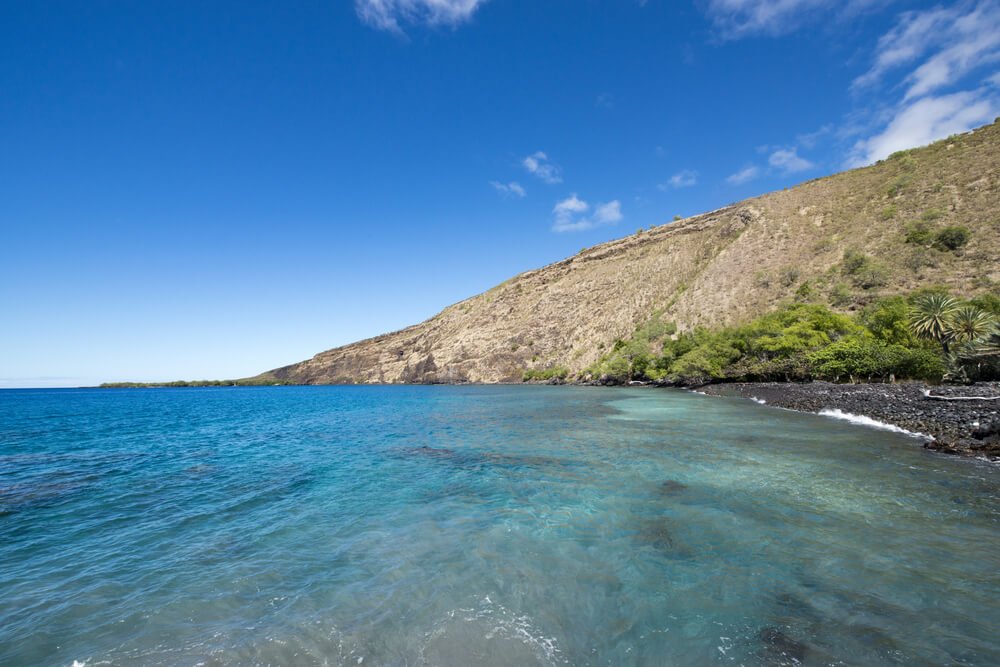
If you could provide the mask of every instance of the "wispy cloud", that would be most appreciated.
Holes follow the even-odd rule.
[[[811,21],[834,12],[841,18],[852,16],[867,8],[884,2],[884,0],[708,0],[707,14],[718,32],[726,39],[735,39],[755,35],[779,35],[788,33]]]
[[[490,184],[495,190],[503,195],[513,197],[522,198],[526,196],[526,191],[517,181],[512,181],[508,183],[504,183],[496,181],[490,181]]]
[[[816,167],[813,163],[799,156],[797,152],[797,148],[775,150],[769,157],[769,164],[787,174],[797,173]]]
[[[925,60],[904,78],[907,88],[903,99],[907,100],[925,95],[952,84],[974,69],[1000,60],[1000,4],[994,0],[986,0],[974,5],[966,2],[947,8],[937,8],[921,12],[913,11],[901,14],[895,27],[880,38],[872,67],[853,81],[852,90],[857,91],[878,83],[892,70],[915,63],[926,56]]]
[[[614,225],[623,219],[620,201],[616,200],[597,205],[592,215],[584,215],[590,211],[590,206],[586,201],[582,200],[574,193],[569,197],[558,202],[553,209],[554,222],[552,229],[556,232],[568,232],[583,231],[602,226]]]
[[[832,124],[826,124],[815,131],[798,135],[796,139],[797,144],[806,149],[814,148],[823,138],[831,133],[834,128]]]
[[[990,121],[1000,113],[1000,101],[985,88],[973,91],[964,91],[947,95],[927,97],[902,105],[885,129],[869,138],[857,141],[848,160],[848,167],[863,166],[884,158],[897,151],[930,143],[938,139],[966,131]]]
[[[677,189],[691,187],[697,184],[698,173],[694,170],[686,169],[677,173],[670,177],[667,182],[656,186],[659,190],[664,191],[671,189]]]
[[[847,167],[862,166],[884,158],[894,152],[929,143],[952,134],[964,132],[993,119],[1000,110],[1000,96],[991,83],[998,74],[987,70],[979,81],[970,81],[977,71],[1000,63],[1000,0],[962,1],[954,6],[902,13],[893,28],[879,39],[871,67],[853,81],[851,88],[855,93],[873,88],[892,88],[891,74],[905,89],[898,101],[872,113],[865,133],[871,135],[856,142],[848,156]]]
[[[455,26],[469,20],[478,8],[488,0],[355,0],[356,13],[362,21],[376,28],[402,34],[402,24],[438,26],[442,25]]]
[[[752,165],[746,165],[745,167],[726,178],[726,182],[732,185],[740,185],[748,182],[758,177],[760,173],[759,167]]]
[[[524,158],[521,163],[527,171],[546,183],[551,184],[556,184],[562,182],[561,172],[559,168],[549,160],[547,154],[541,151],[538,151],[533,154]]]

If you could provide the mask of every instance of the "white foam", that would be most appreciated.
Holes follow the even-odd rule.
[[[480,639],[490,642],[501,641],[500,645],[495,644],[489,647],[493,651],[510,651],[510,646],[503,647],[501,642],[510,641],[521,645],[543,664],[553,666],[568,663],[561,650],[555,637],[548,637],[535,626],[530,616],[516,613],[491,600],[489,596],[482,596],[477,607],[455,609],[446,614],[447,618],[425,635],[425,644],[421,649],[422,664],[428,661],[425,652],[434,641],[441,641],[449,648],[465,647],[464,642],[468,642],[479,633],[483,633]],[[505,664],[523,664],[526,655],[515,653],[507,656]]]
[[[762,405],[766,404],[767,402],[765,399],[761,399],[755,396],[751,396],[750,399],[752,401]]]
[[[819,415],[840,419],[858,425],[899,433],[913,437],[928,439],[933,439],[933,437],[925,434],[909,431],[892,424],[879,421],[863,415],[859,415],[845,412],[839,409],[824,409],[819,411]]]

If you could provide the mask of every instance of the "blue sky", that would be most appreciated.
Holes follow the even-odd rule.
[[[0,4],[0,313],[0,386],[82,385],[103,381],[241,377],[302,359],[324,349],[412,324],[518,273],[575,254],[580,248],[883,157],[894,151],[987,123],[1000,114],[1000,0],[940,4],[862,0],[330,0],[296,3],[73,2]]]

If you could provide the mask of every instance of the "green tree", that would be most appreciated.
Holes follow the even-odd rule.
[[[953,334],[952,325],[952,318],[960,307],[960,302],[949,295],[940,293],[928,293],[917,298],[913,304],[910,317],[910,328],[918,338],[939,342],[947,355]]]
[[[968,305],[957,309],[951,317],[949,325],[950,327],[951,339],[959,343],[976,341],[986,336],[994,329],[994,322],[991,316],[987,313],[974,306]]]
[[[935,235],[934,242],[935,247],[944,250],[957,250],[967,243],[970,237],[970,233],[967,228],[959,226],[950,226],[942,229]]]
[[[888,343],[912,347],[916,344],[916,340],[910,328],[910,306],[903,296],[894,296],[881,299],[863,309],[858,315],[857,320],[864,326],[878,339]]]

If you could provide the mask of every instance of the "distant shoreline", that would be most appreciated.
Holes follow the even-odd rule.
[[[929,385],[921,382],[843,384],[816,381],[807,383],[781,382],[718,383],[686,388],[711,396],[743,397],[771,406],[818,414],[827,411],[836,412],[833,416],[867,418],[910,433],[924,440],[924,448],[939,452],[1000,462],[1000,401],[950,401],[928,400],[923,393],[929,390],[940,396],[1000,396],[1000,382],[982,383],[966,386]],[[427,386],[420,383],[317,385],[228,381],[177,381],[161,383],[105,383],[96,387],[106,389],[304,386]],[[481,383],[435,383],[441,386],[491,386],[558,385],[593,386],[597,383],[568,383],[560,381],[543,382]],[[666,385],[642,382],[642,386],[661,387]]]

